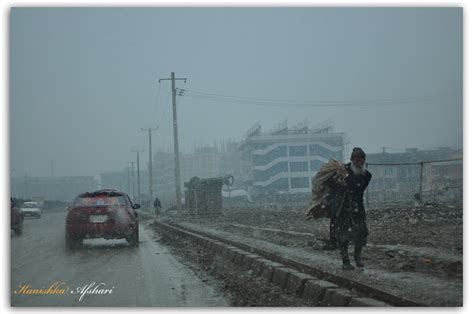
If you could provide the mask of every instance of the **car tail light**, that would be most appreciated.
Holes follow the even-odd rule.
[[[71,210],[67,216],[66,221],[67,224],[78,223],[82,222],[87,221],[87,215],[84,213],[78,210]]]

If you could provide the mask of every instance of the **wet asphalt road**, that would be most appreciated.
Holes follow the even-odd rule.
[[[204,307],[227,306],[227,302],[212,287],[208,286],[183,264],[179,263],[167,249],[155,241],[153,231],[140,224],[140,243],[138,248],[129,247],[125,240],[108,240],[101,239],[85,240],[83,249],[67,250],[64,243],[64,228],[66,211],[63,212],[44,212],[41,219],[26,218],[24,224],[24,234],[20,236],[11,235],[11,306],[50,306],[73,307],[80,306],[149,307]],[[46,289],[56,282],[61,284],[53,294],[29,294],[19,293],[22,285],[31,285],[31,289]],[[91,292],[96,287],[95,294],[81,293],[81,287],[88,286]],[[60,290],[67,291],[62,294]]]

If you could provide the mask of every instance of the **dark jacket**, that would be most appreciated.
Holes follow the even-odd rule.
[[[329,198],[330,209],[329,213],[331,220],[332,236],[336,237],[341,245],[347,245],[350,240],[356,241],[362,245],[366,244],[366,238],[368,234],[368,229],[366,225],[366,213],[363,200],[363,194],[369,183],[372,176],[370,172],[366,170],[365,174],[356,176],[352,170],[349,162],[345,166],[349,174],[345,180],[346,186],[339,185],[333,180],[327,181],[331,188],[331,193]]]
[[[356,176],[350,167],[350,162],[345,166],[349,173],[349,175],[346,179],[348,195],[349,207],[354,219],[356,220],[366,220],[366,213],[363,198],[364,192],[368,185],[372,177],[371,173],[366,169],[364,175]]]
[[[154,205],[155,208],[161,208],[161,203],[158,198],[155,198]]]

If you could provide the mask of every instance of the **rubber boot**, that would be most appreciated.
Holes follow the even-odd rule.
[[[348,250],[347,246],[343,247],[341,247],[341,255],[343,264],[342,267],[343,270],[354,270],[355,268],[351,265],[349,257]]]
[[[364,263],[363,263],[361,258],[361,254],[363,247],[361,246],[355,246],[354,249],[354,259],[357,267],[364,267]]]

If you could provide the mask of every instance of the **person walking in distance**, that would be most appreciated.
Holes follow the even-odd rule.
[[[155,215],[158,216],[160,214],[161,210],[161,203],[157,196],[154,201],[154,203]]]

